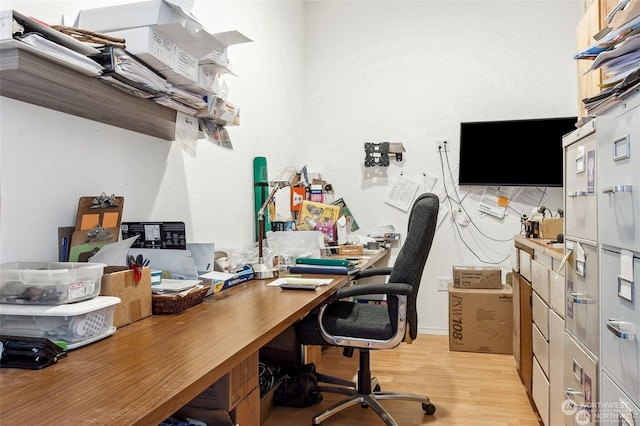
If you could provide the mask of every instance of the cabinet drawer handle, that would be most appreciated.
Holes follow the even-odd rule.
[[[631,193],[632,191],[632,185],[612,185],[614,186],[610,186],[603,188],[602,193],[606,194],[623,192],[627,192]]]
[[[570,193],[567,195],[571,198],[587,196],[587,191],[575,191]]]
[[[629,421],[627,418],[624,414],[618,411],[617,415],[618,419],[618,425],[621,426],[625,426],[623,425],[630,426],[634,426],[635,422],[634,421],[634,415],[635,414],[631,413],[631,418]]]
[[[583,392],[577,391],[571,388],[567,388],[564,392],[566,398],[570,403],[572,408],[582,409],[587,410],[591,410],[591,409],[590,405],[582,404],[577,403],[572,397],[575,396],[584,396]]]
[[[607,329],[613,334],[617,337],[623,340],[628,340],[632,341],[635,340],[636,336],[640,335],[640,330],[635,324],[623,321],[619,321],[614,319],[609,319],[607,322]]]
[[[583,293],[571,292],[568,295],[574,303],[579,304],[594,304],[596,303],[596,299],[585,297],[583,296],[587,296]]]

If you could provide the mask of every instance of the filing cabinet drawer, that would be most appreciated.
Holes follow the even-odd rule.
[[[539,296],[534,292],[532,295],[532,317],[533,321],[536,325],[542,334],[545,339],[548,340],[549,323],[548,322],[549,308]]]
[[[546,304],[549,304],[550,300],[549,291],[549,270],[551,265],[548,267],[540,263],[536,260],[531,260],[531,270],[532,280],[531,282],[533,290],[539,295]]]
[[[634,400],[636,404],[640,404],[640,310],[638,306],[640,294],[637,287],[640,283],[640,252],[633,255],[629,252],[622,256],[620,251],[601,249],[601,295],[602,323],[600,327],[602,343],[601,364],[610,374],[612,379]]]
[[[531,267],[531,263],[532,259],[531,254],[523,250],[519,250],[520,270],[520,275],[524,278],[530,283],[532,279]]]
[[[545,376],[549,376],[549,343],[542,334],[535,324],[532,324],[532,345],[534,357],[540,365],[544,372]]]
[[[596,133],[593,132],[565,146],[565,235],[597,241],[597,212],[596,163]],[[571,134],[565,137],[564,144],[570,138]]]
[[[550,272],[549,288],[550,298],[550,308],[555,312],[564,320],[565,314],[566,301],[565,284],[565,280],[564,276],[559,275],[554,272]]]
[[[549,410],[550,406],[549,391],[549,382],[539,363],[534,359],[533,367],[532,390],[532,397],[542,421],[545,426],[549,425]]]
[[[599,352],[599,305],[598,301],[599,295],[599,288],[598,253],[595,246],[582,242],[567,240],[566,244],[567,250],[573,249],[573,253],[567,261],[566,284],[566,297],[567,303],[565,321],[567,330],[589,350],[595,358]]]
[[[634,106],[613,120],[605,120],[598,132],[598,157],[597,161],[598,171],[597,181],[598,183],[599,243],[636,251],[640,251],[640,166],[640,127],[638,123],[640,119],[640,108],[637,104],[640,97],[636,95],[636,102]],[[617,110],[610,114],[615,114]]]
[[[640,410],[639,406],[629,399],[629,397],[616,385],[606,373],[602,373],[600,381],[601,391],[601,408],[597,415],[601,425],[634,426],[640,426]]]
[[[564,420],[562,410],[563,401],[566,399],[564,395],[563,373],[564,357],[564,320],[554,312],[550,311],[549,316],[549,374],[548,376],[550,384],[549,393],[549,424],[553,426],[558,425],[562,425]]]
[[[597,406],[597,376],[596,363],[574,340],[571,336],[565,333],[564,374],[565,397],[572,402],[576,412],[566,412],[564,417],[566,425],[576,425],[595,424],[595,419],[589,413],[589,407],[593,406]],[[575,416],[580,416],[579,420]]]

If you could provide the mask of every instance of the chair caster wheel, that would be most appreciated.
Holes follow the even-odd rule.
[[[423,402],[422,406],[423,412],[424,410],[427,415],[432,415],[435,413],[436,409],[435,405],[430,403],[428,404],[424,404]]]
[[[379,384],[376,384],[373,390],[374,392],[378,392],[381,391],[381,388]]]

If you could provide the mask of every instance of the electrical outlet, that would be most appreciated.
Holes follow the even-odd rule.
[[[449,141],[447,138],[440,138],[435,140],[434,147],[436,151],[436,152],[440,152],[442,153],[446,152],[450,152]]]
[[[451,281],[451,277],[438,277],[437,280],[438,291],[448,291],[448,288]]]

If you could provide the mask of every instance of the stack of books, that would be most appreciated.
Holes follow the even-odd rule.
[[[351,275],[360,271],[357,261],[342,259],[318,258],[296,258],[296,264],[290,268],[290,273],[299,274],[320,274],[343,275]]]

